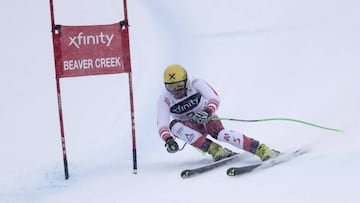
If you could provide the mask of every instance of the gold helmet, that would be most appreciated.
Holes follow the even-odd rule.
[[[174,64],[169,66],[168,66],[164,72],[164,82],[167,83],[175,83],[181,81],[187,80],[187,73],[185,69],[185,68],[180,65],[176,64]]]
[[[174,64],[167,67],[164,72],[164,81],[166,89],[172,94],[173,94],[175,98],[181,98],[185,96],[186,96],[187,86],[188,86],[187,79],[187,73],[185,69],[185,68],[180,65],[176,64]]]

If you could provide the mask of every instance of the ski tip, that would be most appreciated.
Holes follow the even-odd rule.
[[[181,178],[185,179],[189,177],[190,175],[190,171],[189,170],[186,170],[182,171],[180,175],[181,175]]]
[[[231,168],[228,168],[226,172],[227,175],[230,176],[235,176],[235,170],[232,166]]]

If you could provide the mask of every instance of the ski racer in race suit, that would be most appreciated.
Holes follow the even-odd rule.
[[[236,147],[244,150],[256,155],[263,161],[279,154],[279,152],[271,149],[253,138],[248,137],[241,133],[229,130],[224,128],[221,120],[213,120],[209,118],[218,118],[215,111],[219,108],[220,100],[219,96],[216,92],[207,82],[202,79],[192,79],[188,77],[187,72],[181,65],[175,64],[167,67],[164,72],[164,79],[165,87],[158,100],[158,111],[157,119],[158,131],[161,139],[165,141],[166,150],[170,153],[175,153],[180,149],[174,138],[182,139],[184,142],[212,155],[213,160],[217,161],[235,154],[207,137],[209,135],[216,140],[228,143]]]

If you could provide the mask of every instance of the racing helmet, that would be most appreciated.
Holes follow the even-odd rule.
[[[166,90],[170,92],[176,99],[179,99],[186,96],[186,94],[188,86],[187,76],[187,72],[183,66],[176,64],[174,64],[167,67],[164,72],[164,82]]]

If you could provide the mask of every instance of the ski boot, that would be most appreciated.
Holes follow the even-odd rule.
[[[224,148],[218,144],[214,142],[212,142],[209,147],[208,152],[208,153],[212,155],[213,159],[215,162],[220,160],[231,156],[235,154],[235,153],[228,149]]]
[[[259,144],[255,152],[256,155],[263,161],[265,161],[271,158],[278,156],[280,153],[279,151],[271,149],[267,146],[264,144]]]

